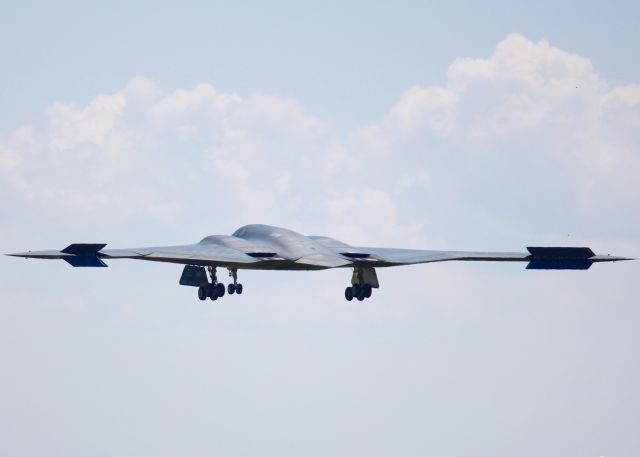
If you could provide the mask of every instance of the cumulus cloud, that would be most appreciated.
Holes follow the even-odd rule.
[[[560,226],[573,230],[606,232],[606,226],[624,227],[628,236],[638,227],[640,188],[632,171],[640,165],[635,129],[640,118],[638,112],[637,85],[612,84],[599,78],[588,59],[556,48],[545,42],[534,43],[515,33],[499,43],[492,56],[486,59],[458,59],[450,65],[445,86],[412,87],[402,94],[382,125],[390,141],[389,154],[413,165],[413,170],[424,170],[431,176],[430,189],[439,193],[454,207],[471,217],[493,216],[497,221],[528,220],[551,231]],[[521,202],[534,202],[525,207]],[[433,210],[441,207],[434,202]]]
[[[401,95],[400,99],[392,109],[388,117],[388,121],[394,129],[398,129],[402,132],[410,132],[425,127],[437,133],[448,133],[452,127],[452,109],[457,105],[457,92],[440,87],[426,87],[414,86]]]
[[[3,182],[2,196],[7,208],[24,207],[54,221],[61,214],[75,220],[129,222],[133,218],[158,224],[178,220],[214,228],[224,221],[228,230],[241,223],[260,221],[343,237],[348,241],[422,245],[431,240],[443,242],[468,239],[470,223],[491,240],[516,239],[528,230],[553,236],[567,231],[598,237],[632,236],[640,226],[640,189],[634,171],[640,165],[637,130],[640,125],[640,84],[616,84],[600,79],[588,59],[515,34],[502,40],[489,58],[461,58],[450,64],[444,85],[409,87],[377,124],[341,135],[293,100],[260,93],[244,95],[218,92],[210,83],[165,94],[151,79],[135,77],[119,92],[100,95],[83,107],[60,101],[47,110],[46,128],[24,127],[0,137],[0,171]]]
[[[345,239],[356,240],[368,246],[382,246],[392,244],[402,237],[402,244],[407,247],[423,247],[423,242],[419,235],[419,225],[408,225],[401,222],[396,204],[389,193],[378,189],[357,187],[350,189],[342,189],[327,200],[328,219],[331,226],[339,227],[341,234]]]
[[[114,123],[126,107],[126,97],[120,93],[112,95],[98,95],[86,108],[78,110],[71,105],[56,102],[48,111],[50,126],[50,148],[55,151],[69,150],[83,143],[101,144],[114,127]]]

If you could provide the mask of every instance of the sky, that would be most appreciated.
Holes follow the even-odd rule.
[[[591,246],[596,253],[640,257],[640,64],[637,58],[639,4],[630,2],[396,2],[326,2],[322,5],[296,2],[181,2],[25,2],[3,5],[0,24],[0,252],[63,248],[73,242],[105,242],[112,248],[193,243],[210,234],[229,234],[246,223],[268,223],[312,235],[332,236],[354,245],[442,249],[520,251],[531,245]],[[120,260],[103,269],[73,269],[67,263],[0,258],[0,454],[28,456],[171,456],[405,455],[636,456],[640,451],[637,416],[640,409],[638,262],[595,265],[587,272],[525,271],[521,264],[443,263],[379,270],[380,287],[367,302],[346,302],[342,296],[351,272],[239,272],[244,294],[200,303],[193,288],[178,286],[180,266]]]

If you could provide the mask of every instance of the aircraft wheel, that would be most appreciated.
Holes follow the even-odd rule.
[[[198,298],[202,301],[204,301],[207,297],[207,292],[204,287],[199,287],[198,290]]]
[[[225,294],[225,289],[224,284],[220,283],[219,282],[216,286],[216,290],[218,297],[223,297]]]
[[[235,293],[235,289],[236,289],[234,284],[230,283],[227,288],[228,293],[231,295]]]
[[[364,288],[362,287],[357,288],[359,289],[357,294],[356,297],[358,301],[363,301],[365,298],[366,297]]]
[[[353,291],[352,287],[346,287],[345,292],[345,297],[347,301],[352,301],[354,296],[353,295]]]
[[[352,287],[352,292],[354,297],[357,297],[360,293],[361,288],[360,284],[354,284]]]
[[[372,286],[369,284],[365,284],[363,288],[364,290],[365,299],[371,297],[372,293]]]
[[[238,283],[235,287],[236,291],[236,294],[241,295],[243,291],[243,287],[242,284]]]
[[[218,296],[216,288],[213,284],[209,284],[207,288],[208,290],[208,294],[207,292],[208,297],[212,300],[217,300]]]

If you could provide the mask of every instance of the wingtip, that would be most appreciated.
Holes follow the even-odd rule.
[[[10,253],[4,255],[15,257],[28,258],[49,259],[53,259],[60,258],[60,251],[26,251],[28,252]]]
[[[607,257],[614,261],[622,261],[633,260],[637,260],[634,258],[619,256],[614,256],[608,255]]]
[[[627,261],[636,260],[636,258],[622,257],[607,256],[606,261],[616,262],[619,261]]]

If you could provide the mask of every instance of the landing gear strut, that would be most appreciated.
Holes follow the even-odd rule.
[[[224,284],[217,282],[216,268],[212,266],[208,266],[207,268],[211,281],[207,288],[207,293],[208,297],[212,300],[216,300],[219,298],[223,297],[225,293],[225,289]]]

